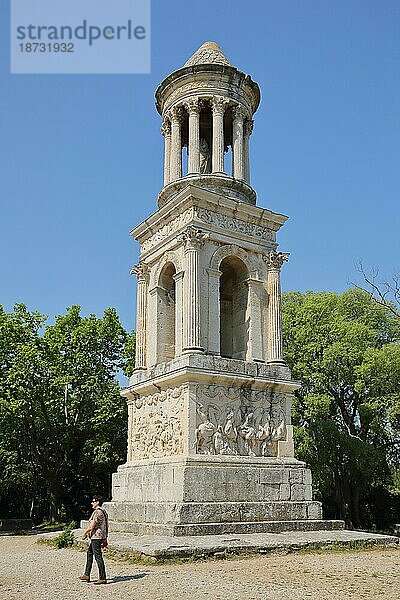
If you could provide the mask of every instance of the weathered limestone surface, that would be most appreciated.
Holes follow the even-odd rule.
[[[113,477],[113,498],[106,506],[113,530],[181,536],[226,533],[324,529],[343,526],[342,522],[322,521],[321,504],[312,500],[311,472],[294,457],[291,411],[292,393],[299,387],[283,359],[280,271],[289,254],[277,251],[276,234],[288,217],[254,205],[257,197],[250,183],[249,140],[261,94],[256,83],[232,66],[215,43],[206,43],[183,67],[166,78],[156,92],[156,104],[163,121],[162,132],[165,137],[164,186],[158,197],[158,210],[130,233],[140,244],[139,264],[132,268],[138,279],[135,370],[126,389],[122,390],[129,406],[127,461]],[[182,148],[188,148],[188,173],[183,172]],[[225,151],[232,149],[231,171],[227,166]]]

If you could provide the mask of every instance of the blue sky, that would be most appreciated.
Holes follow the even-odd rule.
[[[108,306],[115,306],[126,328],[133,329],[135,314],[135,278],[128,274],[138,255],[138,245],[129,237],[129,230],[155,210],[157,195],[162,185],[163,139],[160,133],[160,118],[154,107],[154,91],[163,78],[181,65],[205,40],[216,40],[232,63],[260,84],[262,96],[251,141],[252,183],[258,193],[258,204],[291,217],[279,234],[280,249],[291,252],[290,262],[283,267],[282,282],[284,290],[343,290],[356,278],[355,263],[361,258],[367,267],[379,266],[383,276],[399,270],[399,166],[400,46],[400,3],[396,0],[246,0],[186,2],[179,0],[152,0],[152,67],[150,75],[9,75],[9,2],[0,0],[0,302],[9,311],[17,301],[52,317],[73,304],[81,304],[83,312],[100,314]]]

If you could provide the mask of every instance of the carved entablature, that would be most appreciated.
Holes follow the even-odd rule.
[[[164,114],[179,101],[183,103],[189,100],[194,96],[202,100],[204,100],[215,97],[219,97],[230,101],[234,101],[244,106],[247,114],[253,114],[256,102],[255,98],[249,98],[240,88],[236,89],[229,85],[228,81],[226,82],[210,77],[208,80],[203,78],[200,85],[198,80],[192,81],[179,85],[179,87],[170,93],[164,104],[163,109]]]
[[[183,427],[184,399],[187,388],[187,384],[144,396],[137,396],[133,402],[133,416],[130,431],[130,460],[136,460],[184,454],[184,432]]]
[[[193,220],[194,210],[192,207],[179,214],[172,220],[171,220],[164,225],[160,227],[157,231],[141,242],[141,253],[145,253],[153,249],[161,243],[165,241],[168,237],[177,232]]]
[[[197,394],[196,409],[197,419],[195,437],[196,453],[201,454],[216,455],[267,456],[277,456],[278,441],[285,440],[287,435],[287,426],[290,422],[290,417],[287,413],[288,407],[287,395],[281,392],[269,390],[263,391],[255,391],[245,387],[237,388],[214,385],[198,385]]]
[[[258,238],[260,240],[268,242],[275,242],[275,232],[270,229],[257,224],[246,221],[220,213],[215,212],[201,207],[196,207],[195,212],[196,219],[208,224],[214,225],[226,231],[232,231],[237,233],[241,233]]]

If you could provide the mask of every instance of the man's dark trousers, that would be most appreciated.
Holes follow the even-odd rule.
[[[106,574],[104,561],[102,555],[102,551],[101,547],[102,539],[92,539],[87,552],[87,559],[85,571],[85,575],[89,577],[91,572],[93,561],[93,556],[95,557],[98,567],[100,580],[106,580]]]

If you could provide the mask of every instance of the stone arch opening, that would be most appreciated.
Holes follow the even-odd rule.
[[[228,256],[222,260],[219,268],[222,273],[220,279],[220,350],[223,357],[245,360],[246,358],[249,334],[248,311],[248,289],[247,280],[249,276],[248,270],[243,261],[234,256]]]
[[[158,286],[157,327],[157,362],[165,362],[171,360],[175,357],[175,351],[176,343],[175,334],[176,312],[176,289],[175,280],[176,270],[175,265],[171,262],[167,262],[164,266],[160,274]]]

